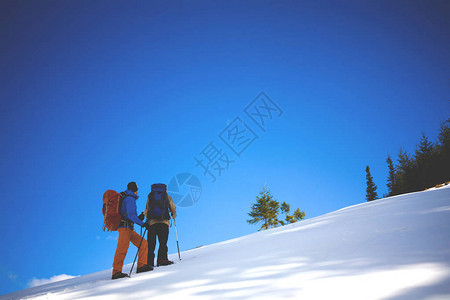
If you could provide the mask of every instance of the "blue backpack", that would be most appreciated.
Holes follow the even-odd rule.
[[[147,219],[168,220],[170,219],[169,208],[169,201],[167,191],[167,186],[164,184],[151,184],[151,191],[148,196],[147,205],[148,208],[147,213]]]

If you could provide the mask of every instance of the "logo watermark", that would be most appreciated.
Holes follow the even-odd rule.
[[[193,205],[201,198],[202,188],[200,180],[194,175],[189,173],[180,173],[172,178],[168,186],[168,192],[177,206],[188,207]]]

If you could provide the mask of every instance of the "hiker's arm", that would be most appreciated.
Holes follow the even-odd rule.
[[[172,218],[175,219],[176,217],[176,207],[173,201],[171,196],[170,195],[168,196],[170,209],[172,216]]]
[[[133,199],[129,200],[131,201],[127,201],[126,206],[127,214],[127,218],[133,222],[142,226],[144,225],[143,221],[142,221],[138,218],[137,213],[136,201]]]
[[[149,201],[147,200],[146,206],[144,212],[144,214],[147,218],[148,214],[148,207]]]

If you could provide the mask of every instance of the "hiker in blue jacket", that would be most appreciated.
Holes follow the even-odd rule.
[[[120,228],[130,228],[134,231],[134,223],[136,223],[142,227],[145,227],[144,222],[138,218],[137,213],[137,209],[136,202],[139,197],[136,193],[128,188],[125,192],[126,196],[124,197],[123,202],[120,208],[120,212],[123,218],[119,227]],[[129,185],[133,183],[132,181]]]
[[[122,272],[123,263],[129,247],[129,243],[132,242],[137,248],[140,244],[139,253],[137,273],[145,272],[153,270],[153,266],[148,265],[147,262],[148,244],[139,234],[134,231],[134,223],[147,228],[149,227],[149,225],[140,220],[137,215],[137,209],[136,205],[138,189],[136,182],[130,182],[127,186],[126,195],[123,200],[120,210],[122,217],[118,230],[119,234],[118,242],[114,258],[112,279],[116,279],[128,276]]]

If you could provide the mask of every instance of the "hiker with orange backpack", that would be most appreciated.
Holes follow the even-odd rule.
[[[147,264],[147,260],[148,250],[147,241],[136,232],[134,230],[134,223],[146,228],[149,229],[149,225],[141,220],[137,215],[136,201],[137,201],[138,186],[135,182],[131,182],[127,185],[127,189],[124,193],[123,201],[120,206],[120,213],[122,217],[118,228],[119,236],[113,264],[112,280],[129,276],[121,271],[129,246],[130,241],[139,249],[138,256],[137,273],[145,272],[153,270],[153,266]]]

